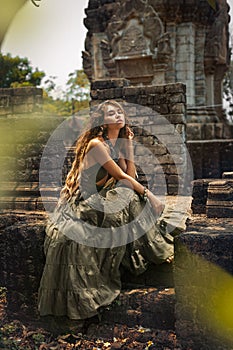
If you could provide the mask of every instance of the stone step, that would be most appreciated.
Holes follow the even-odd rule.
[[[133,274],[128,271],[122,271],[122,280],[123,286],[125,289],[130,288],[135,288],[143,286],[160,287],[169,288],[174,287],[173,272],[173,265],[168,263],[164,263],[159,265],[154,264],[150,264],[147,270],[142,274],[137,276]]]
[[[44,204],[48,207],[52,210],[55,206],[58,196],[59,198],[60,187],[55,185],[52,187],[40,187],[38,182],[12,182],[1,182],[0,187],[0,209],[23,210],[44,210]],[[43,201],[42,203],[41,195],[43,195]]]
[[[14,182],[8,181],[10,182],[1,182],[0,187],[0,196],[11,196],[15,195],[16,197],[23,196],[32,196],[36,197],[40,196],[41,191],[42,192],[47,195],[51,197],[59,195],[60,187],[54,184],[54,186],[47,187],[43,186],[39,187],[39,182]]]
[[[135,289],[122,290],[117,299],[110,305],[101,309],[99,317],[93,317],[85,321],[81,320],[71,320],[66,317],[55,317],[49,316],[39,317],[35,301],[34,305],[25,302],[20,304],[17,294],[3,290],[6,296],[4,302],[0,303],[0,309],[1,313],[0,321],[4,322],[4,319],[18,319],[22,318],[26,321],[28,321],[56,333],[69,332],[77,332],[82,328],[84,323],[86,324],[86,331],[93,324],[103,326],[111,327],[113,328],[118,325],[137,330],[140,333],[150,333],[154,330],[175,330],[175,293],[173,288],[148,288],[144,287]]]
[[[142,288],[123,290],[115,301],[108,307],[103,309],[101,320],[107,324],[124,324],[130,327],[136,325],[139,327],[161,329],[174,329],[174,325],[175,321],[174,317],[175,297],[174,288],[146,288]]]
[[[231,178],[224,179],[226,178],[217,180],[210,182],[208,188],[208,196],[206,206],[206,211],[207,217],[233,217],[233,179]]]
[[[56,197],[47,197],[42,201],[42,197],[30,196],[31,197],[23,196],[17,196],[19,197],[11,196],[3,196],[5,197],[0,197],[0,209],[7,210],[23,210],[28,211],[33,210],[31,211],[39,210],[37,211],[45,210],[45,205],[47,211],[52,212],[54,209],[56,205],[57,201]]]

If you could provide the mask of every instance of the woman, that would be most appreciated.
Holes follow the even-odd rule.
[[[101,103],[91,117],[90,128],[78,139],[76,147],[76,156],[61,193],[60,202],[46,228],[45,250],[46,262],[39,290],[39,311],[41,316],[46,315],[67,316],[71,319],[86,319],[98,314],[101,307],[108,305],[117,297],[121,290],[120,265],[137,274],[144,272],[149,262],[158,263],[168,261],[173,254],[173,238],[158,226],[156,220],[163,210],[164,206],[152,193],[135,179],[136,172],[133,157],[132,132],[129,126],[124,110],[120,104],[113,100]]]

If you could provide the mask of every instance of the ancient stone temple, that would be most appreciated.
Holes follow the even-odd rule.
[[[186,224],[187,212],[182,211],[181,202],[172,207],[174,213],[184,214],[182,224],[172,218],[163,228],[174,230],[175,240],[175,270],[171,264],[155,266],[151,264],[145,274],[133,276],[123,271],[121,280],[125,286],[142,286],[135,298],[130,300],[132,291],[122,295],[118,303],[103,314],[103,322],[123,323],[132,326],[138,325],[156,330],[156,339],[158,329],[174,329],[183,346],[182,349],[215,349],[229,350],[233,343],[233,325],[229,324],[229,344],[222,340],[215,328],[212,335],[211,322],[202,323],[200,311],[207,305],[208,310],[215,311],[217,295],[212,292],[221,287],[224,297],[232,285],[225,276],[216,271],[214,275],[212,265],[203,264],[204,258],[232,274],[232,219],[226,218],[228,224],[225,228],[222,221],[210,232],[212,218],[221,212],[233,217],[233,135],[231,127],[226,120],[222,106],[222,81],[230,59],[228,40],[229,7],[226,0],[216,0],[216,10],[205,0],[89,0],[85,21],[88,30],[83,55],[83,67],[91,82],[91,106],[107,99],[115,99],[124,103],[133,125],[136,141],[135,158],[142,164],[147,183],[151,182],[150,187],[156,194],[160,192],[173,201],[179,196],[184,203],[188,197],[179,190],[191,186],[190,177],[184,180],[183,174],[193,167],[196,183],[193,194],[196,198],[192,208],[194,213],[205,214],[201,228],[194,223],[182,234]],[[0,89],[0,122],[1,126],[0,159],[1,170],[0,203],[0,285],[7,288],[10,302],[17,296],[19,309],[26,303],[36,304],[38,287],[44,263],[43,245],[45,232],[45,224],[48,212],[46,205],[56,202],[62,181],[57,182],[57,176],[63,166],[67,169],[71,164],[62,163],[62,150],[66,153],[68,146],[63,137],[77,131],[70,122],[65,131],[61,128],[62,117],[44,115],[42,109],[42,90],[32,88]],[[192,167],[185,156],[186,147],[190,152]],[[147,332],[145,327],[142,332],[147,345]],[[57,128],[60,133],[51,139],[51,135]],[[48,147],[51,153],[43,152]],[[42,201],[43,188],[46,193]],[[152,163],[153,158],[157,160],[156,164]]]
[[[84,22],[88,30],[83,55],[83,65],[86,73],[91,81],[102,79],[107,79],[119,77],[128,79],[132,85],[142,86],[150,84],[154,85],[181,82],[186,84],[187,106],[187,120],[193,122],[197,121],[206,122],[222,120],[222,81],[229,64],[230,54],[228,40],[229,7],[226,0],[217,1],[217,9],[213,9],[206,0],[179,1],[162,0],[108,0],[104,1],[90,0],[86,13],[87,17]]]
[[[226,118],[222,100],[222,88],[224,75],[228,68],[230,59],[229,38],[229,6],[226,0],[216,0],[216,8],[211,7],[207,0],[172,1],[166,0],[101,0],[89,0],[84,23],[88,30],[85,42],[85,50],[83,54],[83,67],[91,82],[123,78],[128,80],[130,86],[140,88],[148,86],[158,86],[180,82],[186,85],[185,118],[185,139],[192,160],[194,171],[194,178],[220,178],[223,172],[230,171],[233,167],[232,146],[233,130]],[[123,100],[125,96],[112,96]]]

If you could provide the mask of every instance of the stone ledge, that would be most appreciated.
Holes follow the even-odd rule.
[[[129,86],[129,80],[125,79],[118,78],[114,79],[111,79],[107,80],[101,79],[103,80],[95,80],[95,81],[91,83],[91,90],[100,90],[104,89],[117,88],[127,86]]]
[[[140,326],[161,329],[174,329],[174,321],[175,294],[173,288],[137,288],[139,289],[123,290],[115,301],[110,307],[103,310],[102,319],[103,323],[113,323],[125,324],[129,326],[142,325]]]
[[[175,309],[176,325],[176,333],[182,348],[195,350],[216,349],[228,350],[232,348],[233,340],[233,321],[231,305],[232,305],[232,291],[233,283],[232,279],[233,269],[233,259],[232,252],[233,240],[232,229],[233,219],[228,219],[228,225],[224,226],[223,221],[219,219],[218,221],[209,219],[203,217],[203,222],[197,227],[198,219],[196,219],[196,225],[193,221],[193,228],[188,228],[187,233],[179,235],[175,239],[175,262],[174,275],[176,295],[176,305]]]

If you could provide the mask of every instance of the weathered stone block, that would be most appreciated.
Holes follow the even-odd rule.
[[[142,94],[139,95],[137,100],[138,104],[140,104],[144,106],[146,106],[148,101],[148,95]]]
[[[167,115],[163,115],[163,117],[167,119],[170,123],[175,124],[186,124],[186,119],[184,114],[169,114]]]
[[[129,86],[131,87],[124,87],[123,90],[123,95],[126,96],[130,96],[134,95],[132,96],[138,95],[142,93],[142,89],[139,87],[133,87]]]
[[[164,125],[160,125],[156,124],[157,125],[151,125],[150,128],[152,134],[155,135],[165,134],[166,135],[170,135],[174,134],[175,130],[174,126],[171,124]]]
[[[30,87],[22,87],[18,88],[13,88],[9,90],[12,90],[11,93],[14,96],[25,96],[25,98],[28,98],[28,96],[33,95],[33,96],[37,95],[42,96],[43,94],[43,90],[42,88]]]
[[[129,81],[126,79],[120,79],[121,78],[117,79],[101,80],[96,80],[91,83],[91,90],[97,90],[106,89],[122,87],[129,86]]]
[[[176,124],[175,127],[176,133],[178,133],[181,138],[181,140],[185,141],[186,139],[186,125],[182,124]]]
[[[223,124],[221,123],[215,123],[215,132],[214,130],[215,138],[218,139],[222,139],[223,137]]]
[[[186,108],[184,103],[178,103],[174,104],[169,104],[168,108],[169,108],[170,113],[179,114],[184,114],[186,109]]]
[[[178,143],[174,143],[170,144],[168,141],[167,146],[168,150],[173,154],[183,154],[187,151],[186,146],[184,143],[181,143],[181,144],[177,142]]]
[[[168,96],[168,101],[169,99],[170,103],[184,103],[186,102],[185,97],[186,96],[182,93],[178,93],[176,94],[175,94]]]
[[[90,97],[95,100],[98,99],[98,90],[91,90],[90,93]]]
[[[0,95],[0,110],[3,108],[9,108],[11,100],[10,101],[10,96],[7,95],[3,96],[5,95]]]
[[[219,180],[210,182],[208,188],[208,193],[206,207],[207,217],[233,217],[233,179],[221,179]]]
[[[34,104],[21,104],[17,105],[13,105],[12,108],[12,112],[15,114],[32,113],[34,109]]]
[[[178,187],[177,184],[172,184],[168,182],[167,183],[167,194],[170,195],[174,196],[178,194],[178,193],[182,193],[184,192],[180,190],[180,192]]]
[[[203,138],[203,128],[202,124],[198,123],[187,123],[186,128],[186,134],[187,140],[202,140]]]
[[[169,93],[174,93],[172,92],[176,91],[176,93],[180,92],[185,94],[186,92],[186,85],[182,83],[178,83],[180,82],[173,84],[169,84],[165,85],[165,91]]]
[[[157,144],[151,147],[149,147],[149,149],[153,154],[157,156],[161,155],[165,155],[167,152],[167,147],[165,145],[161,144]]]
[[[191,208],[194,214],[202,214],[206,213],[206,205],[208,194],[208,188],[209,182],[213,181],[213,179],[197,179],[199,180],[195,180],[192,182],[193,190],[192,197],[193,197],[191,205]]]
[[[175,255],[174,278],[176,294],[176,305],[175,309],[176,323],[176,331],[178,339],[184,349],[202,350],[207,349],[220,349],[227,350],[231,348],[233,343],[233,322],[231,309],[232,299],[232,276],[233,270],[232,251],[233,237],[232,232],[226,231],[222,234],[222,224],[218,229],[215,225],[215,229],[209,234],[201,232],[199,233],[186,233],[175,237]]]
[[[14,105],[29,104],[33,104],[34,102],[34,97],[33,95],[29,95],[29,96],[22,94],[24,95],[17,95],[13,97],[11,103]]]
[[[155,101],[153,108],[156,112],[162,114],[162,115],[170,113],[169,112],[169,107],[168,105],[164,103],[165,104],[159,104],[156,102]]]
[[[223,172],[222,177],[224,179],[233,179],[233,172]]]
[[[165,85],[148,85],[150,86],[145,86],[144,89],[145,93],[148,94],[164,94],[165,92]]]
[[[1,107],[0,110],[0,116],[6,117],[4,116],[8,115],[12,113],[12,106],[8,106],[10,107]]]
[[[112,99],[116,98],[115,93],[115,88],[108,88],[110,89],[105,89],[101,91],[103,94],[105,100]]]
[[[203,135],[204,137],[203,138],[207,140],[210,140],[215,138],[215,124],[213,123],[207,123],[209,124],[204,124],[203,127],[203,131],[204,135]]]
[[[178,169],[175,165],[174,165],[168,164],[170,165],[165,165],[164,168],[166,174],[170,174],[177,175],[179,170]]]

